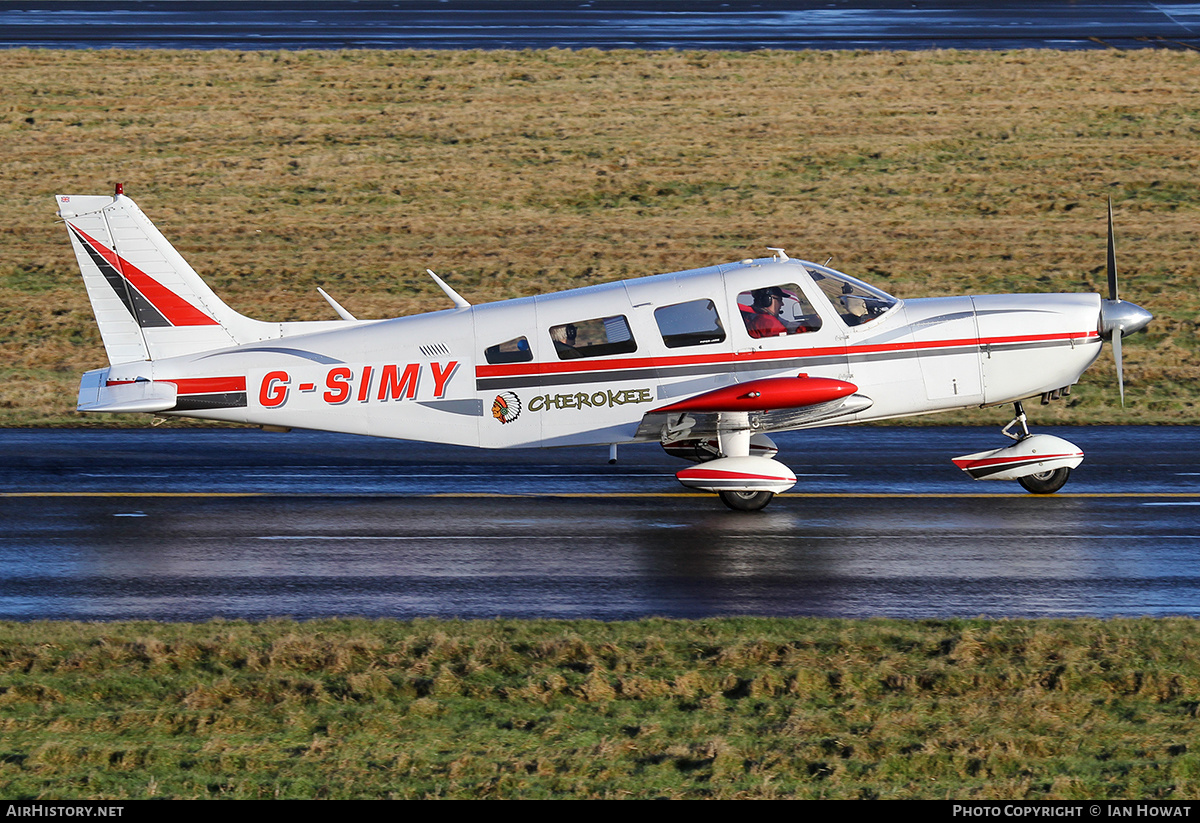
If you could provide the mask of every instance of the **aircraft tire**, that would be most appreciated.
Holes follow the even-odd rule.
[[[772,499],[775,493],[768,491],[720,491],[718,493],[722,502],[729,508],[736,511],[758,511],[764,508]]]
[[[1028,491],[1034,494],[1051,494],[1060,490],[1069,478],[1072,469],[1065,467],[1057,469],[1025,476],[1018,478],[1018,482]]]

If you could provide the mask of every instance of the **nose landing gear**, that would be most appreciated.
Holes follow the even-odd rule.
[[[1051,494],[1057,492],[1063,487],[1070,477],[1071,469],[1065,466],[1057,469],[1027,475],[1017,478],[1020,485],[1032,494]]]
[[[1060,490],[1070,477],[1071,470],[1082,462],[1083,452],[1075,445],[1061,438],[1050,435],[1030,433],[1022,403],[1014,402],[1015,418],[1002,429],[1002,434],[1017,442],[1003,448],[954,458],[952,462],[976,480],[1016,480],[1028,491],[1035,494],[1051,494]],[[1010,431],[1016,426],[1020,428],[1018,434]]]

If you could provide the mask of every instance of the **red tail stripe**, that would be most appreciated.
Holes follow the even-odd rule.
[[[124,277],[174,326],[216,325],[217,321],[179,296],[72,224],[76,232],[82,237]]]
[[[175,384],[179,395],[227,393],[230,392],[246,392],[246,378],[242,376],[232,377],[199,378],[153,381]],[[105,385],[110,386],[134,383],[134,380],[108,380]]]

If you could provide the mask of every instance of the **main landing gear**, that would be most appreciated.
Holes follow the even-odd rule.
[[[1083,460],[1083,452],[1074,444],[1055,436],[1030,434],[1022,402],[1014,402],[1015,418],[1002,429],[1002,434],[1017,442],[1004,448],[954,458],[953,462],[973,478],[979,480],[1016,480],[1028,491],[1035,494],[1051,494],[1060,490],[1070,477],[1071,471]],[[1017,433],[1010,431],[1015,427],[1020,427]]]
[[[722,412],[719,419],[715,453],[721,456],[703,461],[704,454],[713,451],[706,442],[705,449],[693,452],[702,463],[676,472],[676,477],[684,486],[717,493],[723,503],[732,510],[745,512],[758,511],[767,506],[776,494],[795,486],[796,477],[789,467],[771,458],[778,450],[766,435],[753,433],[747,412]],[[663,437],[664,448],[678,456],[687,456],[691,426],[686,415],[681,415],[678,420],[672,421],[671,438]]]

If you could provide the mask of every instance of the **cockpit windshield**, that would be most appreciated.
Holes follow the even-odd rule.
[[[806,268],[814,280],[847,325],[854,326],[866,323],[884,314],[899,302],[896,298],[853,277],[837,271],[813,264],[807,264]]]

